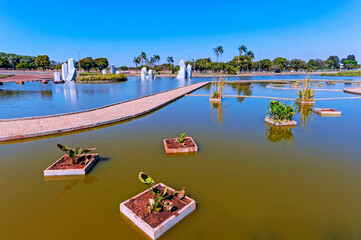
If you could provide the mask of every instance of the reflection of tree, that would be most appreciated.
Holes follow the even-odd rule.
[[[237,90],[237,95],[241,95],[250,96],[252,95],[251,83],[232,83],[230,84],[232,88]],[[239,102],[243,102],[245,98],[240,97],[238,100]]]
[[[304,127],[307,132],[307,124],[309,120],[312,120],[312,107],[314,106],[306,105],[298,105],[297,113],[301,114],[300,115],[300,120],[301,132],[302,134],[302,130]]]
[[[267,140],[274,143],[283,142],[283,143],[288,142],[293,143],[294,137],[291,127],[283,126],[272,126],[267,124],[266,131]]]
[[[217,117],[219,125],[222,125],[224,122],[223,113],[222,104],[220,103],[212,103],[211,106],[211,113],[212,123],[214,119],[214,117]],[[212,110],[214,109],[215,111]]]
[[[8,99],[15,98],[19,99],[23,97],[24,96],[38,96],[40,92],[41,97],[45,97],[50,98],[52,97],[52,91],[50,90],[32,91],[20,91],[6,90],[0,89],[0,98]]]

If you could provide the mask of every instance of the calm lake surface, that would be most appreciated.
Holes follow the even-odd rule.
[[[23,85],[17,85],[14,83],[5,83],[0,88],[0,119],[4,119],[25,117],[49,115],[73,112],[91,109],[152,94],[168,90],[202,81],[212,81],[213,77],[199,78],[194,78],[191,80],[178,80],[174,78],[164,77],[159,77],[152,81],[141,81],[139,77],[129,77],[128,81],[117,83],[78,83],[72,82],[64,84],[55,84],[50,83],[44,86],[41,82],[27,82]],[[274,76],[236,77],[227,77],[227,80],[240,80],[285,79],[303,79],[305,75],[278,75]],[[338,79],[349,80],[356,79],[361,80],[361,77],[347,78],[343,78],[314,76],[314,79]]]
[[[358,126],[361,118],[361,99],[334,100],[318,101],[315,107],[330,107],[342,111],[342,117],[321,117],[304,107],[294,116],[298,124],[295,128],[276,128],[267,126],[264,122],[269,99],[227,98],[219,105],[210,104],[207,97],[188,96],[144,117],[107,127],[75,134],[0,146],[0,239],[148,239],[143,234],[129,223],[119,212],[120,203],[146,189],[138,179],[138,172],[143,171],[152,176],[156,182],[162,182],[174,188],[186,187],[187,194],[197,201],[197,210],[165,234],[161,239],[263,239],[298,239],[302,240],[361,239],[361,177],[360,142],[361,130]],[[78,90],[76,110],[86,109],[86,97],[90,108],[177,87],[179,83],[174,79],[159,79],[142,91],[138,80],[129,79],[127,83],[111,84],[80,84],[76,86]],[[102,158],[84,178],[57,180],[44,179],[42,171],[63,155],[56,147],[56,142],[70,146],[95,147]],[[176,136],[186,131],[197,143],[200,150],[195,156],[165,156],[162,139]],[[225,94],[236,94],[258,96],[296,97],[298,90],[283,90],[268,88],[263,84],[232,84],[225,87]],[[64,86],[51,84],[43,87],[50,90],[51,96],[43,100],[38,90],[44,86],[34,84],[34,96],[27,94],[9,97],[14,100],[34,99],[32,104],[23,105],[33,109],[39,103],[46,105],[60,102],[55,90]],[[316,91],[316,98],[356,96],[340,92]],[[322,89],[343,89],[346,85],[338,83],[334,85],[325,85]],[[32,92],[29,82],[22,86],[6,84],[1,89],[26,87]],[[193,94],[209,94],[210,86],[198,90]],[[26,113],[28,109],[22,109],[20,113],[14,111],[13,116]],[[94,94],[84,93],[90,89],[94,89]],[[72,104],[67,104],[67,110],[71,111]],[[191,82],[206,80],[202,77]],[[130,85],[122,91],[120,87]]]

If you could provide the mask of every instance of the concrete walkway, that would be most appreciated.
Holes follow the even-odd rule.
[[[348,87],[350,88],[346,88],[343,90],[344,92],[354,94],[361,95],[361,87]]]
[[[18,119],[10,119],[0,120],[0,142],[37,137],[75,131],[113,123],[137,117],[149,113],[177,99],[182,97],[186,94],[196,90],[208,84],[210,82],[201,82],[171,90],[136,99],[99,108],[80,112],[73,113],[39,117],[34,117]]]

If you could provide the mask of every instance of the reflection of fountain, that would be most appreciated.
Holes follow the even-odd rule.
[[[72,81],[68,82],[67,82],[61,86],[63,86],[64,99],[65,98],[66,100],[70,100],[72,104],[76,104],[77,102],[77,91],[76,82]]]
[[[237,90],[237,95],[241,95],[250,96],[252,95],[252,89],[251,83],[232,83],[230,84],[232,88]],[[245,98],[240,97],[238,100],[239,102],[243,102]]]
[[[220,125],[222,125],[224,122],[223,112],[222,105],[221,103],[211,103],[211,113],[212,123],[214,119],[214,117],[217,117],[218,123]],[[214,108],[217,111],[213,111]]]
[[[300,120],[301,132],[302,134],[302,130],[304,127],[307,132],[307,124],[309,120],[312,120],[312,109],[313,105],[300,105],[296,104],[298,105],[297,113],[301,114],[300,115]]]
[[[294,139],[294,136],[292,131],[292,127],[282,126],[275,126],[267,124],[266,125],[266,132],[267,140],[274,143],[283,142],[281,143],[286,143],[288,142],[292,144]]]

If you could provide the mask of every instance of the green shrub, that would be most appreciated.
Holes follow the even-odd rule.
[[[324,73],[320,75],[322,76],[361,76],[361,71],[340,71],[342,72],[332,73]]]
[[[306,101],[312,101],[314,96],[314,90],[311,89],[310,84],[311,84],[311,80],[312,76],[308,77],[306,76],[303,82],[303,86],[302,90],[299,91],[298,96],[299,96],[299,100]]]
[[[127,76],[124,74],[108,74],[94,73],[93,73],[85,75],[86,74],[79,74],[76,79],[78,81],[115,81],[113,82],[121,81],[125,81],[127,80]]]
[[[284,104],[279,101],[270,100],[269,106],[267,110],[267,117],[268,117],[277,122],[286,121],[291,121],[295,113],[295,105],[291,106]]]

